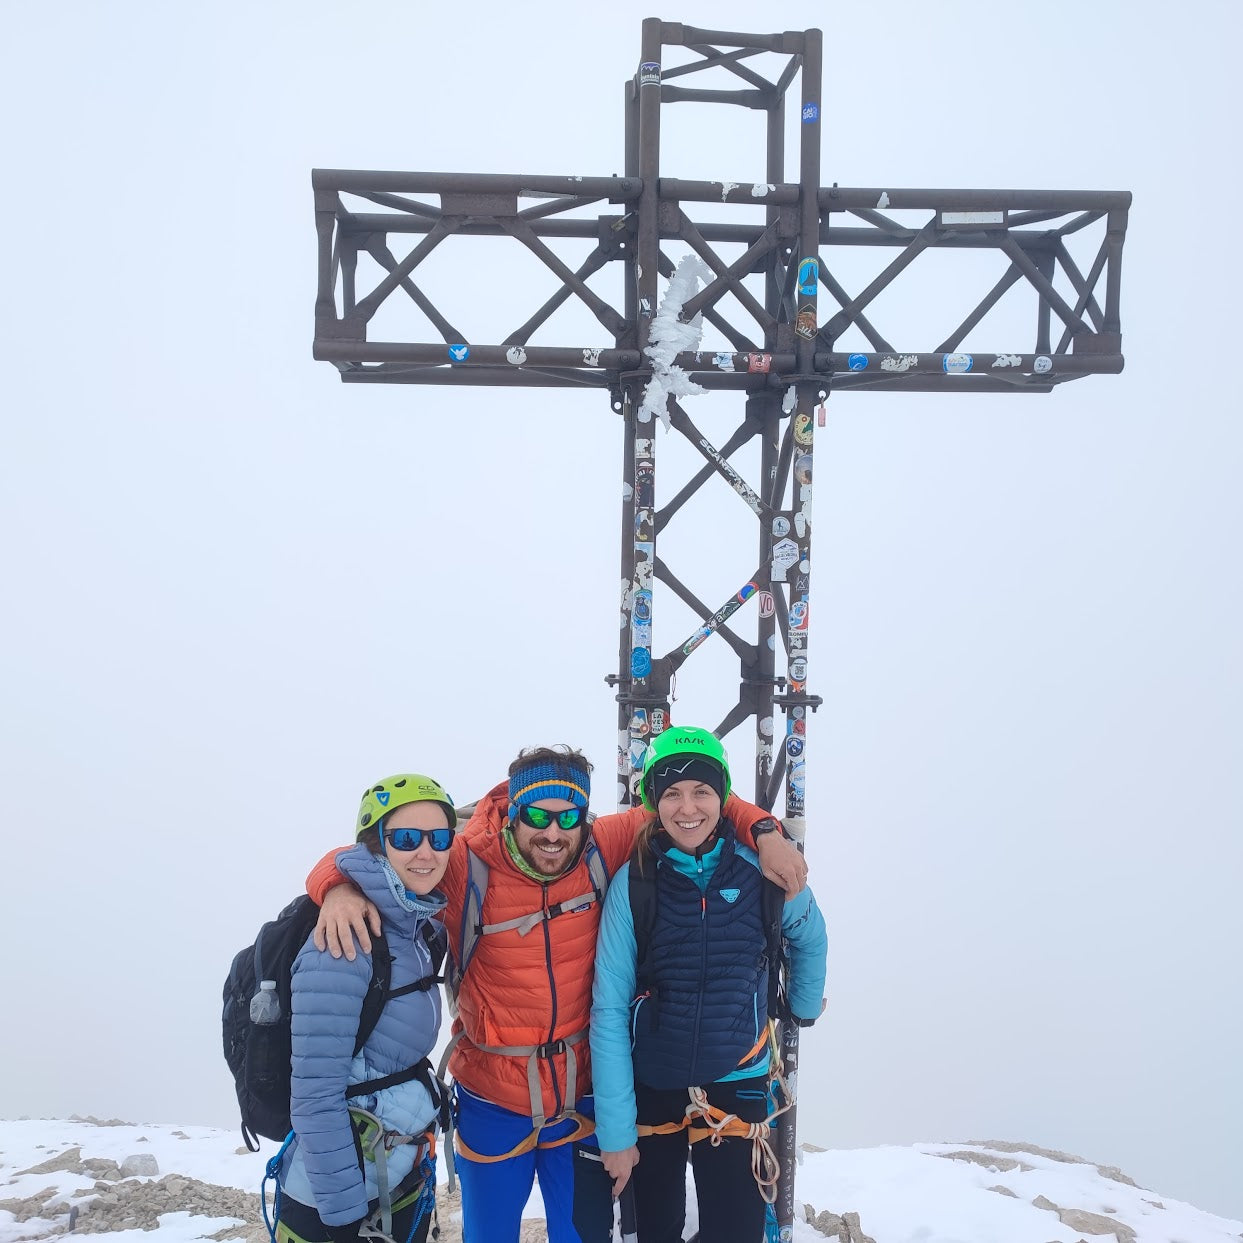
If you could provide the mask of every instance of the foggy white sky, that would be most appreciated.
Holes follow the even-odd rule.
[[[309,861],[348,835],[360,791],[382,773],[429,770],[464,802],[492,783],[521,744],[570,740],[597,763],[597,810],[612,806],[616,708],[602,678],[616,666],[621,425],[599,394],[346,387],[310,356],[315,270],[311,167],[602,174],[622,171],[622,85],[636,67],[644,15],[736,30],[825,29],[825,184],[1132,189],[1123,283],[1125,371],[1031,398],[836,395],[818,437],[811,687],[827,701],[809,728],[809,858],[831,931],[830,1015],[804,1039],[801,1135],[831,1147],[990,1137],[1028,1140],[1119,1165],[1143,1183],[1221,1214],[1243,1216],[1243,1035],[1238,988],[1243,668],[1239,556],[1243,439],[1231,360],[1238,334],[1236,6],[1229,4],[885,5],[718,4],[686,9],[465,5],[273,3],[4,5],[5,261],[0,522],[3,577],[0,803],[9,855],[0,913],[6,1022],[0,1030],[0,1115],[84,1113],[230,1126],[237,1115],[218,1042],[219,987],[232,953],[298,888]],[[760,179],[758,139],[745,121],[697,135],[667,128],[663,170],[684,177]],[[677,720],[714,722],[733,693],[737,666],[710,658],[680,681]],[[702,596],[722,601],[746,578],[690,546],[681,565]],[[461,304],[486,311],[509,297],[504,274],[461,263]],[[725,492],[694,512],[701,528],[748,531]],[[709,435],[733,422],[698,398],[690,413]],[[731,740],[739,769],[750,764],[742,731]]]

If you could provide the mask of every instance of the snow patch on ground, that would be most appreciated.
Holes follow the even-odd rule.
[[[1083,1239],[1125,1243],[1239,1243],[1243,1222],[1226,1220],[1138,1187],[1117,1168],[1019,1142],[972,1141],[841,1151],[803,1151],[795,1185],[800,1215],[793,1230],[793,1243],[822,1243],[825,1238],[871,1239],[876,1243],[1076,1243]],[[71,1233],[77,1234],[106,1233],[131,1243],[158,1237],[159,1243],[263,1243],[267,1236],[260,1214],[259,1190],[266,1161],[277,1146],[264,1141],[260,1154],[246,1152],[237,1133],[202,1127],[115,1123],[73,1119],[0,1122],[0,1243],[20,1243]],[[442,1186],[438,1202],[442,1243],[460,1240],[460,1208]],[[545,1239],[538,1188],[528,1204],[522,1243]],[[122,1178],[125,1161],[133,1156],[153,1157],[158,1174]],[[693,1187],[688,1185],[687,1234],[698,1226]]]

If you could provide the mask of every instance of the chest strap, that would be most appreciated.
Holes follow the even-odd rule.
[[[566,899],[546,909],[542,908],[525,915],[496,923],[481,925],[480,930],[481,935],[490,935],[515,929],[520,936],[526,936],[541,923],[563,914],[577,910],[598,900],[598,893],[594,889],[580,895]]]

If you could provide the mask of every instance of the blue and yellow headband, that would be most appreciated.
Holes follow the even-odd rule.
[[[545,760],[519,769],[509,779],[509,801],[511,809],[546,799],[564,799],[585,810],[588,806],[590,791],[590,776],[585,770],[569,762],[558,763]]]

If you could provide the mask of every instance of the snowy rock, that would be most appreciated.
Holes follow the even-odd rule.
[[[159,1167],[156,1158],[151,1154],[133,1154],[125,1158],[120,1167],[122,1177],[149,1176],[159,1175]]]
[[[986,1169],[1004,1173],[1016,1170],[1029,1171],[1034,1168],[1015,1159],[967,1150],[960,1150],[953,1152],[935,1154],[941,1157],[949,1159],[966,1161],[977,1164]]]
[[[80,1147],[71,1147],[56,1156],[29,1168],[19,1171],[19,1175],[33,1175],[65,1171],[77,1173],[83,1172]]]
[[[1060,1221],[1069,1228],[1090,1235],[1111,1235],[1120,1243],[1135,1243],[1136,1235],[1134,1229],[1108,1216],[1075,1208],[1066,1209],[1059,1206],[1042,1195],[1035,1198],[1032,1202],[1033,1206],[1048,1211],[1054,1211],[1058,1216]]]
[[[1116,1166],[1096,1164],[1081,1157],[1031,1144],[991,1140],[989,1141],[968,1141],[974,1147],[988,1148],[995,1151],[1020,1154],[1025,1153],[1061,1163],[1075,1165],[1088,1165],[1095,1169],[1101,1177],[1133,1187],[1138,1185]]]
[[[862,1232],[859,1213],[850,1212],[840,1215],[824,1210],[817,1214],[809,1203],[804,1208],[806,1221],[818,1232],[837,1243],[876,1243],[873,1239]]]

